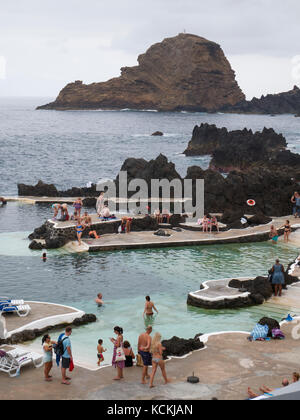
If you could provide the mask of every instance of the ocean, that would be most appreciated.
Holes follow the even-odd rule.
[[[36,300],[67,304],[97,315],[98,322],[75,330],[72,336],[75,356],[95,366],[97,339],[102,338],[108,350],[104,357],[109,364],[112,350],[109,338],[115,325],[124,327],[124,336],[135,346],[138,334],[143,330],[144,297],[150,294],[159,310],[154,326],[166,339],[174,335],[189,338],[196,334],[224,330],[249,330],[264,314],[280,319],[287,314],[275,308],[270,308],[256,307],[245,310],[209,311],[188,307],[186,301],[188,292],[198,290],[201,283],[208,280],[229,277],[241,277],[265,274],[278,256],[285,265],[297,256],[297,248],[280,243],[277,248],[268,243],[206,246],[169,249],[151,249],[89,254],[70,254],[57,250],[48,252],[47,263],[42,263],[40,251],[29,251],[27,235],[51,216],[50,206],[32,205],[21,203],[9,203],[0,210],[0,295],[29,300]],[[290,115],[275,116],[235,115],[192,113],[169,113],[125,111],[35,111],[36,106],[50,101],[53,98],[0,98],[0,195],[17,195],[17,182],[35,184],[39,179],[54,184],[61,189],[84,185],[102,178],[115,178],[124,160],[129,157],[152,159],[162,153],[174,162],[179,173],[185,175],[187,168],[192,165],[209,166],[209,157],[185,157],[182,153],[191,137],[194,126],[206,122],[226,127],[231,130],[247,127],[257,131],[270,126],[285,136],[292,151],[300,152],[300,119]],[[103,293],[105,304],[100,310],[93,302],[98,291]],[[151,133],[158,130],[166,134],[162,137],[151,137]],[[40,345],[40,338],[35,342]]]

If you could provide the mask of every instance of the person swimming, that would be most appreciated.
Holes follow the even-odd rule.
[[[103,301],[103,297],[102,293],[98,293],[97,298],[96,297],[95,301],[100,308],[104,303]]]
[[[270,232],[269,236],[272,241],[273,244],[277,244],[277,243],[279,236],[277,230],[274,225],[271,225]]]
[[[3,206],[7,204],[7,202],[4,197],[0,197],[0,202],[2,205]]]

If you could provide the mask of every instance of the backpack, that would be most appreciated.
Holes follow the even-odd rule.
[[[62,357],[62,354],[63,356],[65,350],[64,347],[63,342],[69,337],[64,337],[63,339],[58,341],[57,345],[54,347],[54,351],[56,355]]]

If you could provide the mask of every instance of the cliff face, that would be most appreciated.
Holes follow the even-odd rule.
[[[138,66],[121,68],[121,77],[111,79],[106,82],[86,85],[79,81],[67,85],[60,93],[54,102],[40,107],[37,109],[55,109],[59,110],[74,109],[121,109],[125,108],[138,109],[157,109],[163,111],[187,110],[194,111],[214,111],[227,106],[232,106],[245,100],[244,95],[236,82],[234,73],[220,46],[215,43],[191,34],[180,34],[175,37],[167,39],[150,47],[147,52],[138,57]]]
[[[296,114],[296,116],[300,116],[300,90],[297,86],[293,86],[295,87],[290,91],[277,94],[269,94],[260,98],[254,98],[250,101],[243,101],[235,105],[226,105],[221,111],[235,113],[262,114]]]

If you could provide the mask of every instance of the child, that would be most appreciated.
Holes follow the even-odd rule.
[[[107,350],[101,345],[103,344],[103,340],[101,339],[98,340],[97,353],[98,351],[97,355],[98,359],[97,365],[100,366],[100,363],[104,361],[104,358],[103,353]]]

